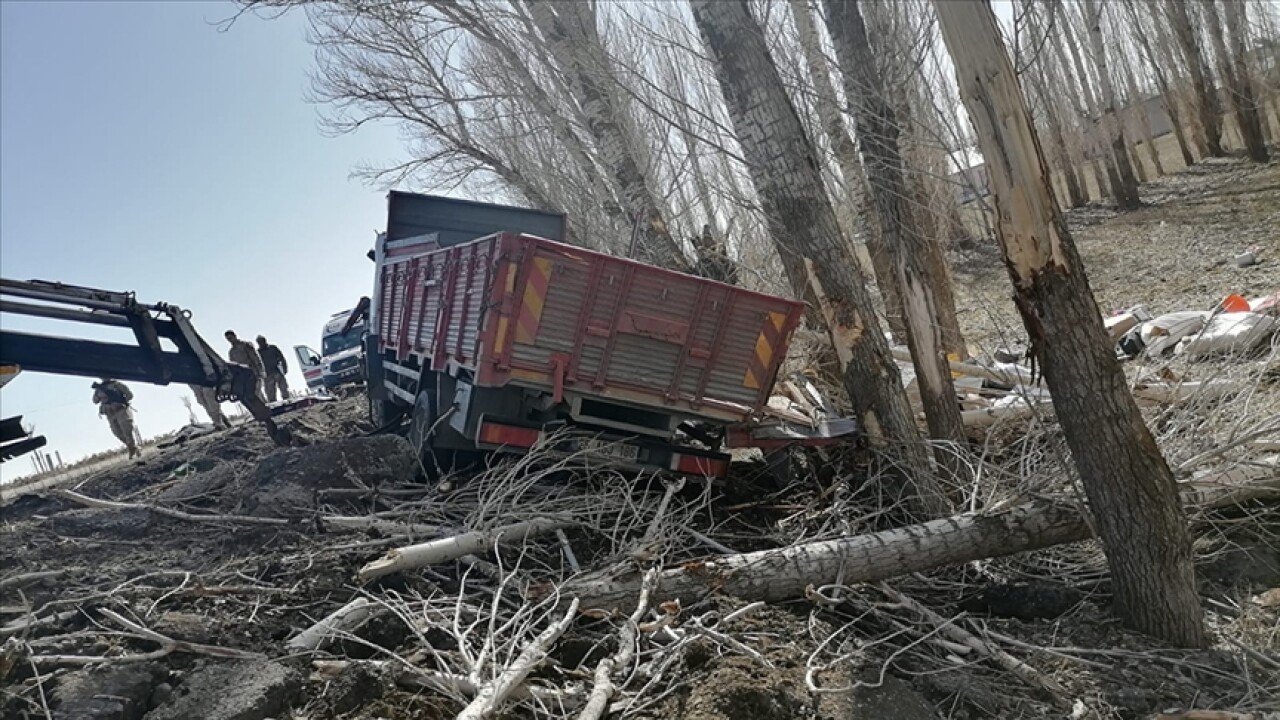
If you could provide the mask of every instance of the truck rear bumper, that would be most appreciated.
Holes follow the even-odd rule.
[[[475,446],[482,450],[522,454],[535,450],[555,458],[578,457],[585,461],[593,461],[624,470],[662,470],[688,476],[708,478],[722,478],[727,477],[731,456],[637,437],[625,437],[567,429],[548,432],[540,427],[481,417]]]

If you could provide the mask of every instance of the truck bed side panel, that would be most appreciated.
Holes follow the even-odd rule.
[[[497,316],[506,318],[506,335],[484,346],[493,356],[482,359],[479,384],[500,385],[511,380],[553,386],[559,382],[564,391],[611,397],[651,406],[735,419],[760,406],[767,398],[790,335],[800,318],[802,304],[638,263],[534,238],[508,235],[499,265],[505,264],[517,274],[508,302],[495,302]]]
[[[435,371],[445,370],[451,364],[472,370],[478,385],[496,387],[513,383],[591,397],[605,397],[633,404],[728,420],[739,420],[765,403],[803,304],[531,236],[503,233],[432,252],[383,267],[384,309],[380,334],[401,360],[413,352]]]
[[[466,367],[473,366],[479,351],[481,331],[491,306],[491,278],[493,270],[493,253],[500,235],[439,250],[403,263],[404,269],[398,273],[393,265],[384,266],[383,284],[395,283],[380,332],[387,346],[395,348],[397,359],[404,360],[410,353],[420,355],[426,364],[437,370],[444,368],[450,360]]]

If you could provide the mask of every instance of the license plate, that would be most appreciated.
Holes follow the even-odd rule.
[[[594,438],[584,438],[579,441],[579,449],[588,453],[613,459],[633,462],[638,459],[639,447],[619,442]]]

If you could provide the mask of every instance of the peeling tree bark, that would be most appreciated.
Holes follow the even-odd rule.
[[[890,254],[905,316],[908,342],[930,434],[934,439],[963,445],[965,437],[942,336],[940,287],[948,282],[945,273],[939,278],[937,268],[924,261],[929,252],[928,244],[938,240],[922,236],[914,214],[908,203],[910,197],[898,142],[899,130],[893,109],[888,102],[870,45],[865,25],[857,1],[826,2],[828,26],[845,81],[846,96],[853,109],[862,156],[886,249]],[[951,448],[942,447],[937,454],[938,462],[962,482],[969,472]]]
[[[794,253],[808,262],[835,351],[840,359],[845,387],[859,419],[872,435],[895,445],[905,463],[904,484],[905,498],[918,513],[932,518],[947,514],[948,503],[931,471],[927,453],[919,440],[899,375],[853,257],[850,243],[842,235],[820,174],[818,159],[768,52],[764,34],[743,0],[692,0],[691,7],[696,25],[711,55],[722,92],[770,230],[780,254]],[[807,294],[804,286],[794,288],[797,295]]]
[[[1203,646],[1206,641],[1196,589],[1189,537],[1172,474],[1143,421],[1105,331],[1097,321],[1100,314],[1077,251],[1049,189],[1041,150],[991,8],[984,0],[935,0],[940,27],[956,68],[958,84],[988,165],[999,224],[996,231],[1015,290],[1015,300],[1043,369],[1059,419],[1091,507],[1113,577],[1118,614],[1129,626],[1181,646]]]

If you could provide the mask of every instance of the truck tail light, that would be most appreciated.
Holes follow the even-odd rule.
[[[523,448],[527,449],[533,447],[541,437],[540,429],[503,424],[490,421],[483,421],[478,436],[479,444]]]
[[[729,466],[729,461],[725,459],[679,453],[673,453],[670,469],[680,473],[697,476],[723,478],[728,474]]]

